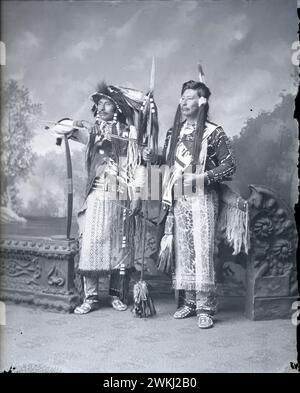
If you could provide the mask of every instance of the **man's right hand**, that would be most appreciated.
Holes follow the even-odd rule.
[[[146,148],[143,148],[142,153],[142,157],[145,162],[147,162],[151,161],[152,156],[152,152],[151,149],[148,148],[148,147],[144,147]]]
[[[95,125],[92,122],[84,120],[77,120],[73,122],[75,128],[77,127],[81,128],[85,128],[89,129],[93,127]]]

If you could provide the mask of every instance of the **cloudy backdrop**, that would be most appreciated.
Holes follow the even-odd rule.
[[[292,43],[297,40],[297,25],[296,0],[290,0],[164,1],[132,1],[12,1],[2,2],[2,40],[6,43],[7,59],[2,76],[4,80],[11,77],[21,80],[29,89],[35,100],[42,103],[44,111],[43,119],[57,120],[64,117],[91,119],[88,95],[94,91],[97,82],[104,79],[109,83],[147,90],[152,54],[156,56],[156,81],[155,94],[160,113],[161,139],[172,122],[182,83],[187,80],[197,78],[197,62],[201,59],[206,77],[206,81],[212,92],[211,107],[211,120],[221,124],[229,135],[237,134],[248,117],[255,116],[262,110],[270,110],[278,101],[280,91],[295,92],[291,75],[294,67],[291,62]],[[38,130],[34,143],[34,149],[42,153],[55,148],[54,138]]]

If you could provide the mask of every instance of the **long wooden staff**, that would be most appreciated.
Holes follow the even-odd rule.
[[[147,198],[145,202],[145,213],[143,219],[142,245],[142,257],[141,276],[141,280],[143,280],[144,274],[145,247],[146,239],[146,229],[148,217],[149,209],[149,203],[151,191],[151,162],[147,160]],[[154,90],[155,72],[155,60],[153,56],[152,63],[150,81],[150,88],[148,96],[149,101],[152,95]],[[151,146],[151,140],[152,118],[152,109],[151,104],[149,108],[150,112],[149,123],[147,131],[147,146],[149,150]]]
[[[147,161],[147,198],[145,202],[145,213],[143,219],[142,242],[142,259],[140,280],[135,284],[133,289],[134,295],[134,305],[132,311],[136,317],[145,318],[155,315],[156,313],[155,307],[147,286],[147,283],[143,280],[144,276],[145,260],[146,232],[147,223],[148,215],[148,203],[150,199],[151,183],[151,165],[150,161]],[[151,138],[154,135],[151,135],[153,115],[152,110],[152,106],[154,106],[152,96],[154,87],[155,67],[154,57],[152,60],[152,65],[150,83],[150,90],[147,96],[146,104],[148,108],[149,112],[149,124],[147,124],[147,145],[149,149],[151,146]],[[140,129],[139,132],[143,132]]]

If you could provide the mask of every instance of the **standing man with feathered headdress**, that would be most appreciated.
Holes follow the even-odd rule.
[[[95,118],[94,124],[84,121],[74,121],[74,128],[69,135],[70,139],[86,144],[86,158],[87,180],[85,201],[78,215],[80,249],[79,270],[83,277],[84,302],[73,311],[77,314],[85,314],[99,307],[98,287],[99,275],[105,272],[110,272],[109,292],[112,306],[115,310],[122,311],[127,310],[127,298],[129,286],[130,274],[134,261],[134,241],[135,219],[132,212],[136,210],[139,198],[136,192],[139,188],[136,179],[136,172],[140,159],[140,151],[137,144],[137,135],[135,127],[135,115],[139,111],[143,98],[142,92],[135,90],[108,85],[102,82],[90,97],[93,103],[92,112]]]

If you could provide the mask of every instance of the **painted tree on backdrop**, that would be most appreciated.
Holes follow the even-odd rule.
[[[35,156],[32,150],[31,142],[33,137],[33,126],[36,116],[41,113],[41,104],[33,102],[30,96],[29,90],[23,86],[16,80],[10,80],[1,87],[1,110],[2,114],[1,121],[1,205],[13,214],[18,212],[19,203],[18,194],[18,183],[27,177],[34,162]]]
[[[238,168],[235,179],[236,186],[245,198],[248,194],[248,184],[260,184],[268,186],[274,189],[292,208],[297,201],[298,195],[298,175],[297,171],[298,155],[298,146],[297,125],[296,121],[293,117],[295,105],[295,99],[293,95],[289,94],[280,94],[281,100],[272,111],[266,112],[262,112],[255,118],[249,118],[238,136],[233,137],[233,145],[238,163]]]

